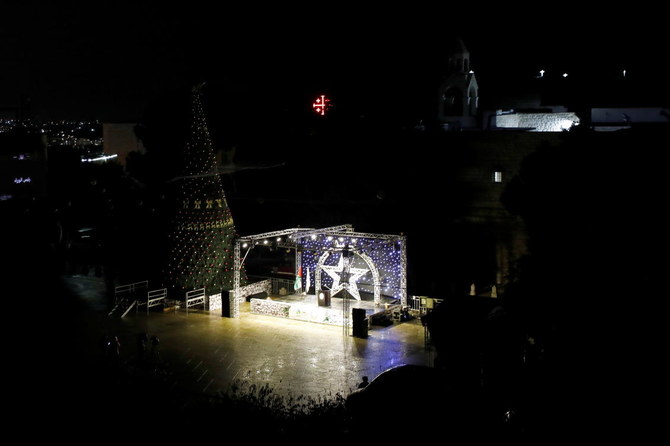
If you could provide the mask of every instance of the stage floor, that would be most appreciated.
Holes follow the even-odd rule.
[[[331,297],[331,305],[327,307],[318,305],[317,295],[308,294],[291,294],[284,296],[271,296],[265,299],[251,299],[251,309],[252,313],[325,324],[343,326],[344,322],[344,299],[337,297]],[[364,309],[369,321],[373,316],[389,313],[398,305],[387,303],[377,306],[371,301],[348,299],[349,315],[349,324],[351,324],[351,310],[355,308]]]

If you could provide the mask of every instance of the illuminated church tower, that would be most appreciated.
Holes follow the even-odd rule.
[[[232,216],[225,197],[221,178],[217,170],[216,159],[209,133],[201,100],[200,87],[195,87],[192,94],[192,118],[189,135],[184,150],[184,162],[181,176],[177,178],[176,214],[169,240],[170,244],[170,252],[165,277],[168,286],[181,292],[204,287],[215,292],[233,287],[234,240],[236,236]]]
[[[438,104],[439,103],[438,119],[445,130],[458,130],[477,127],[478,97],[478,84],[470,64],[470,54],[461,39],[457,38],[454,45],[449,52],[446,76],[439,88]]]

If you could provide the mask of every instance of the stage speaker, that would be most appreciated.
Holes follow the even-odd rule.
[[[353,318],[353,336],[360,338],[368,338],[368,330],[369,322],[367,318],[359,319]]]
[[[222,317],[226,317],[230,318],[233,317],[231,310],[231,308],[229,298],[229,291],[225,290],[222,290],[221,295]]]
[[[317,298],[318,298],[318,306],[322,306],[327,307],[331,306],[331,291],[329,290],[321,290],[323,291],[319,291]]]
[[[366,313],[365,309],[359,308],[352,308],[352,318],[354,322],[362,320],[366,318]]]

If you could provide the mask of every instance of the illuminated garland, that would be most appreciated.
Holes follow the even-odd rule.
[[[302,247],[302,265],[303,271],[309,270],[313,275],[316,269],[319,258],[325,250],[336,249],[327,258],[323,264],[333,266],[338,264],[341,254],[337,249],[338,244],[346,244],[354,253],[352,267],[368,269],[365,261],[358,253],[367,254],[378,270],[382,294],[389,297],[400,298],[404,289],[401,278],[403,273],[401,257],[402,251],[395,240],[363,238],[348,238],[342,241],[337,238],[319,235],[301,239],[297,244]],[[372,294],[374,287],[372,272],[368,271],[357,280],[358,290]],[[333,280],[329,275],[322,272],[320,283],[330,289]],[[314,286],[313,278],[310,285]]]
[[[216,172],[216,160],[206,121],[199,90],[194,89],[192,100],[192,119],[189,138],[184,151],[184,163],[183,174],[179,179],[177,195],[177,211],[170,239],[170,251],[165,278],[168,286],[184,291],[205,287],[208,292],[224,289],[232,289],[234,280],[234,242],[236,235],[232,216],[226,201],[221,178]]]
[[[333,296],[344,288],[339,286],[343,280],[348,282],[347,290],[354,299],[367,300],[357,292],[362,291],[373,295],[375,305],[382,305],[388,303],[388,299],[397,300],[403,305],[407,305],[407,287],[406,274],[407,268],[406,239],[404,235],[395,235],[354,232],[352,225],[341,225],[321,229],[307,228],[294,228],[247,236],[237,239],[235,243],[235,262],[242,272],[242,265],[249,251],[255,247],[271,246],[296,250],[296,286],[298,278],[302,279],[302,292],[310,294],[325,289],[334,290]],[[344,262],[340,263],[340,259],[346,252],[350,261],[348,275],[343,270]],[[243,293],[239,283],[239,275],[236,275],[235,295],[238,300]],[[354,285],[357,289],[352,293]]]

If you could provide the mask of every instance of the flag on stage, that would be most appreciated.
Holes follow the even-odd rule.
[[[294,288],[296,291],[300,289],[302,285],[302,267],[299,267],[299,269],[296,275],[296,279],[294,284]]]

